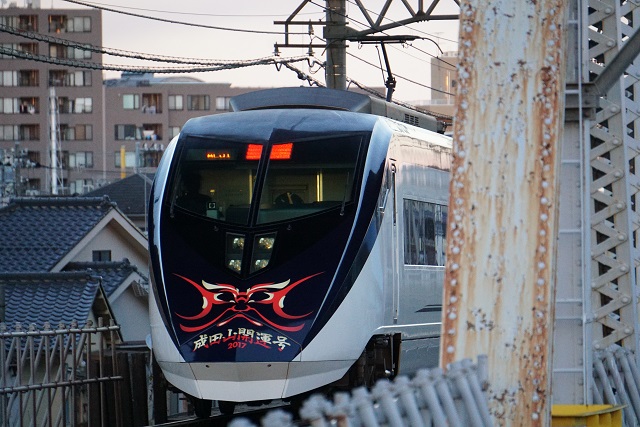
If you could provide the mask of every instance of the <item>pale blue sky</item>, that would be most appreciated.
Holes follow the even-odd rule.
[[[272,55],[274,43],[284,44],[284,37],[280,35],[236,32],[199,28],[155,21],[103,11],[103,43],[106,47],[153,54],[210,59],[244,60],[266,57]],[[166,19],[220,27],[239,28],[271,32],[282,32],[285,28],[272,22],[284,20],[301,4],[302,0],[247,0],[234,2],[217,0],[93,0],[87,2],[110,8]],[[430,55],[438,55],[439,51],[433,42],[426,40],[415,40],[410,48],[392,44],[387,49],[393,73],[428,86],[430,82]],[[236,86],[266,87],[299,85],[302,81],[291,70],[283,69],[279,72],[271,65],[193,75],[206,81],[231,83]],[[397,34],[412,34],[436,40],[444,51],[457,51],[458,21],[434,21],[411,24],[410,28],[388,31]],[[384,79],[380,70],[348,55],[347,62],[347,76],[365,85],[379,87],[384,86]],[[428,99],[432,96],[428,89],[397,77],[396,99],[407,102]],[[348,53],[379,66],[382,55],[374,45],[349,44]],[[297,19],[317,21],[324,18],[324,0],[314,0],[314,4],[307,4]],[[347,11],[351,19],[348,24],[355,29],[362,29],[365,19],[352,1],[347,0]],[[398,20],[410,17],[400,0],[395,0],[386,17]],[[73,8],[78,6],[62,0],[41,0],[41,8]],[[141,62],[105,55],[104,62],[121,65],[145,65]],[[453,0],[442,0],[441,13],[459,13]],[[366,0],[366,5],[373,13],[382,10],[383,0]],[[281,49],[281,56],[297,56],[306,54],[307,49]],[[309,36],[292,36],[289,43],[309,43]],[[291,32],[307,32],[307,27],[290,27]],[[324,82],[324,71],[320,71],[312,77]],[[321,49],[314,49],[317,59],[325,60]],[[322,36],[322,27],[318,25],[313,27],[316,35]],[[305,63],[297,63],[296,67],[308,71]],[[408,0],[410,5],[417,8],[418,0]],[[106,77],[115,77],[120,74],[111,72]],[[16,0],[20,3],[27,0]]]

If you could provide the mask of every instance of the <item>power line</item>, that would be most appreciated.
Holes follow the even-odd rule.
[[[138,73],[175,74],[218,71],[234,69],[258,65],[266,65],[273,64],[278,65],[303,61],[309,59],[305,56],[303,57],[281,58],[265,58],[208,66],[201,66],[188,68],[184,67],[154,68],[139,66],[131,66],[113,65],[84,61],[79,61],[71,59],[58,58],[42,55],[37,55],[16,50],[0,46],[0,55],[6,55],[21,59],[58,65],[95,70],[112,71],[121,71]]]
[[[125,9],[134,10],[138,10],[150,12],[165,13],[175,15],[208,16],[206,17],[276,17],[280,17],[285,14],[219,14],[203,13],[189,12],[171,11],[154,9],[140,8],[130,6],[114,5],[113,4],[109,6],[115,7],[119,7]],[[92,7],[104,6],[104,4],[92,2],[84,2]],[[314,15],[318,13],[310,13],[299,14],[302,15]]]
[[[455,96],[455,94],[440,90],[434,88],[427,85],[423,84],[402,76],[394,73],[394,76],[401,79],[433,91],[441,93],[448,95]],[[347,53],[348,55],[365,63],[376,68],[380,68],[379,66],[357,56],[348,52]]]
[[[193,65],[200,65],[209,66],[240,62],[236,60],[206,60],[194,58],[184,58],[168,56],[147,54],[104,47],[99,47],[89,44],[83,44],[66,39],[45,35],[44,34],[20,30],[14,27],[10,27],[0,24],[0,31],[25,38],[49,43],[58,44],[76,49],[88,51],[103,54],[143,60]]]
[[[119,10],[100,6],[96,6],[89,3],[82,2],[77,0],[62,0],[67,2],[76,4],[101,10],[146,19],[169,23],[189,26],[203,28],[219,30],[236,32],[260,34],[284,35],[280,32],[252,30],[233,28],[190,23],[189,22],[179,21],[143,15]],[[307,33],[291,33],[297,35],[304,35]]]
[[[289,69],[297,73],[299,79],[303,80],[307,80],[310,86],[327,87],[320,82],[289,63],[283,65]],[[360,89],[381,99],[386,99],[385,95],[380,93],[357,81],[348,77],[346,77],[347,82],[356,86]],[[420,110],[409,104],[392,100],[391,103],[402,106],[411,110],[422,113],[426,113],[441,118],[450,119],[453,117],[427,110]],[[317,64],[319,62],[315,61],[313,62]],[[321,66],[325,66],[322,63]]]

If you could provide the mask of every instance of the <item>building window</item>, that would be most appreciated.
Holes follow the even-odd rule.
[[[38,43],[0,43],[0,47],[4,49],[13,50],[23,53],[27,53],[35,55],[39,54],[38,53]],[[11,55],[7,54],[0,54],[0,59],[15,59],[15,57]]]
[[[445,266],[445,261],[447,206],[414,200],[404,199],[403,207],[404,217],[404,263],[408,265],[420,265]]]
[[[18,85],[22,87],[37,87],[39,84],[39,70],[21,70],[18,75],[19,77]]]
[[[69,32],[91,32],[91,17],[85,17],[75,16],[77,17],[67,18],[66,25],[66,30]]]
[[[229,104],[230,98],[228,97],[217,97],[216,100],[216,110],[229,110]]]
[[[18,29],[26,31],[38,31],[38,15],[20,15],[18,18]]]
[[[144,140],[162,140],[162,124],[143,124],[142,130],[143,134]]]
[[[59,113],[64,114],[75,114],[92,113],[92,98],[78,98],[72,99],[65,97],[58,97],[58,109]]]
[[[92,125],[78,125],[70,126],[65,124],[61,124],[60,127],[61,140],[67,141],[80,140],[92,140]]]
[[[48,18],[49,26],[48,31],[54,33],[59,33],[65,31],[65,27],[66,17],[65,15],[49,15]]]
[[[107,261],[111,261],[111,251],[109,250],[96,250],[92,251],[92,259],[94,262]]]
[[[57,33],[66,32],[91,32],[91,18],[79,16],[73,17],[69,17],[66,15],[49,15],[48,19],[49,21],[49,32]]]
[[[139,130],[135,125],[130,124],[128,125],[115,125],[115,140],[130,140],[141,139],[141,134]]]
[[[30,87],[34,87],[38,86],[38,70],[22,70],[18,71],[0,71],[0,86],[13,86]]]
[[[123,94],[122,97],[123,104],[123,108],[127,110],[132,109],[140,109],[140,95],[138,94]]]
[[[16,125],[0,125],[0,140],[13,140],[17,139],[17,135],[19,134],[19,127]]]
[[[27,153],[27,158],[28,166],[33,167],[39,167],[40,165],[40,153],[41,152],[37,151],[28,150]],[[35,179],[29,178],[30,182],[32,180],[36,180],[38,185],[36,189],[39,189],[40,182],[39,179]]]
[[[146,167],[157,167],[162,156],[163,152],[163,147],[151,147],[151,149],[148,148],[142,151],[142,157],[141,166]]]
[[[80,179],[74,180],[69,182],[69,194],[83,194],[93,190],[94,188],[92,179]]]
[[[38,15],[21,15],[19,16],[0,16],[0,24],[8,27],[12,27],[24,31],[38,31]]]
[[[183,104],[183,96],[181,95],[169,95],[168,98],[168,106],[169,110],[182,110],[184,109]]]
[[[16,114],[21,112],[21,105],[18,98],[0,98],[0,114]]]
[[[92,111],[92,98],[86,97],[88,98],[76,98],[75,101],[74,109],[74,113],[91,113]]]
[[[142,94],[142,105],[143,103],[142,112],[149,114],[162,113],[162,94]]]
[[[92,75],[90,71],[79,71],[57,70],[51,70],[49,73],[49,86],[61,86],[74,87],[91,86],[92,82]]]
[[[181,127],[177,126],[170,126],[168,130],[169,134],[169,140],[173,139],[176,136],[180,133]]]
[[[38,98],[32,97],[24,97],[20,98],[0,98],[0,114],[34,114],[39,112]]]
[[[134,152],[126,152],[124,153],[125,157],[125,167],[133,168],[137,166],[136,157],[136,153]],[[117,151],[116,153],[115,151],[115,163],[114,163],[116,168],[121,168],[122,163],[121,158],[122,154],[121,151]]]
[[[69,153],[69,167],[74,168],[82,169],[83,168],[93,168],[93,152],[78,152],[74,153]]]
[[[39,125],[33,124],[28,125],[19,125],[19,139],[23,141],[30,141],[39,140],[40,138]]]
[[[4,71],[0,72],[0,86],[18,86],[18,72],[16,71]]]
[[[91,59],[92,52],[87,49],[76,48],[72,46],[66,46],[61,44],[51,43],[49,45],[49,54],[51,57],[65,59]],[[91,47],[87,44],[87,48]]]
[[[41,182],[40,179],[36,178],[28,178],[26,182],[24,187],[26,196],[36,196],[40,195],[41,186]]]
[[[32,124],[30,125],[0,125],[0,140],[9,140],[28,141],[39,140],[39,125]]]
[[[210,110],[210,97],[207,95],[187,95],[187,106],[188,110]]]

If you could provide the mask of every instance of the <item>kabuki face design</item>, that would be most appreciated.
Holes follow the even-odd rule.
[[[175,313],[181,320],[179,324],[180,329],[188,333],[196,333],[212,326],[224,327],[234,320],[241,320],[248,326],[256,328],[267,326],[284,333],[300,331],[305,325],[304,319],[313,313],[311,312],[299,315],[291,315],[286,312],[285,302],[287,294],[302,283],[323,273],[316,273],[291,283],[290,279],[280,283],[265,283],[253,285],[245,291],[241,291],[233,285],[218,283],[210,284],[203,280],[201,285],[185,276],[174,274],[198,290],[202,297],[202,311],[194,316],[187,316]]]

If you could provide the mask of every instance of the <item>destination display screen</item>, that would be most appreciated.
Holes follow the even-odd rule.
[[[248,144],[243,150],[237,147],[213,148],[208,149],[204,148],[197,148],[189,149],[186,158],[189,161],[213,161],[238,160],[238,152],[242,153],[244,160],[253,161],[260,160],[264,146],[260,144]],[[281,143],[272,145],[270,156],[270,160],[291,160],[293,147],[293,143]]]

